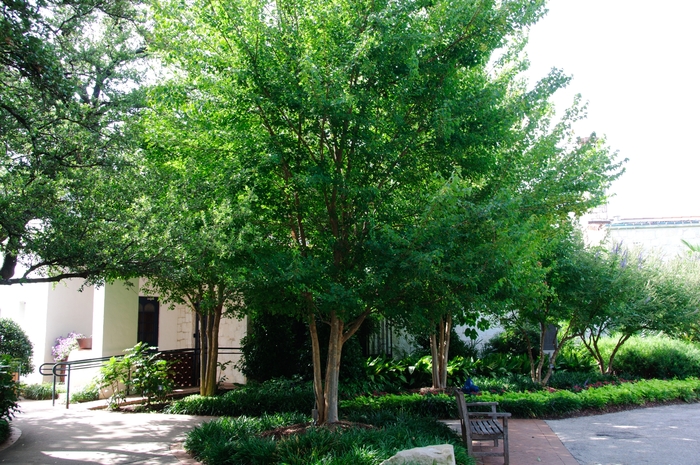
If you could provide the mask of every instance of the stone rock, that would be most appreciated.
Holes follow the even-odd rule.
[[[453,446],[448,444],[417,448],[401,451],[394,456],[382,462],[380,465],[456,465]]]

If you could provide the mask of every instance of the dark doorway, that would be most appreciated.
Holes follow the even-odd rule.
[[[138,337],[137,342],[143,342],[154,348],[158,346],[159,309],[158,297],[139,297],[138,331]]]

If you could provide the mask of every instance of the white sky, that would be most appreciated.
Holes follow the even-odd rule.
[[[561,110],[572,102],[574,93],[580,93],[588,104],[588,119],[576,127],[577,135],[584,136],[593,131],[606,137],[610,148],[619,151],[619,159],[628,158],[626,172],[612,187],[608,213],[610,217],[660,217],[700,215],[700,186],[698,182],[700,126],[700,26],[700,0],[667,0],[663,2],[644,0],[548,0],[549,13],[532,28],[527,50],[531,63],[530,80],[543,76],[553,67],[562,68],[566,74],[574,76],[571,84],[557,99],[557,109]]]

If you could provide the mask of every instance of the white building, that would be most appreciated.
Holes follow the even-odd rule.
[[[587,244],[598,244],[607,239],[610,244],[619,243],[629,248],[641,248],[647,251],[653,251],[665,258],[670,258],[684,254],[689,250],[683,241],[696,245],[700,244],[700,217],[633,218],[615,218],[611,220],[593,217],[588,220],[584,227]]]
[[[44,363],[53,362],[52,348],[57,337],[76,332],[92,337],[92,348],[72,352],[69,361],[122,355],[124,350],[143,340],[160,350],[185,349],[194,348],[197,330],[195,314],[186,306],[177,306],[172,310],[156,297],[144,295],[141,291],[143,281],[132,281],[130,286],[123,282],[118,282],[98,288],[86,286],[81,290],[83,279],[72,279],[53,284],[33,284],[5,286],[0,288],[0,317],[13,319],[23,328],[34,345],[34,364],[37,371],[22,378],[25,383],[37,383],[50,381],[51,377],[42,377],[37,370]],[[239,347],[246,330],[246,320],[221,319],[219,347]],[[232,361],[218,377],[225,376],[228,382],[245,383],[245,378],[232,366],[238,361],[239,355],[220,355],[219,362]],[[71,380],[71,389],[85,384],[97,374],[97,370],[74,371]]]

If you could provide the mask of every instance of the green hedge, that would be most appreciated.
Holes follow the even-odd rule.
[[[456,414],[456,407],[454,396],[443,394],[429,394],[425,395],[415,394],[390,394],[381,396],[360,396],[353,399],[340,401],[339,409],[341,416],[354,415],[362,415],[369,416],[378,412],[390,412],[394,414],[408,414],[427,417],[440,418],[454,418]]]
[[[568,416],[583,410],[602,410],[611,406],[625,406],[679,400],[687,402],[697,401],[700,397],[700,380],[693,378],[684,380],[646,380],[616,384],[598,382],[576,392],[565,390],[545,390],[530,392],[507,392],[502,394],[486,393],[473,400],[499,402],[499,408],[518,418],[552,418]],[[168,408],[169,413],[218,416],[259,416],[265,414],[288,412],[309,415],[313,406],[313,393],[309,384],[283,380],[278,380],[260,385],[250,385],[216,397],[190,396],[175,402]],[[410,415],[437,418],[457,418],[456,406],[453,395],[443,394],[389,394],[378,396],[367,395],[340,401],[340,415],[345,418],[354,417],[359,422],[383,412],[394,415]]]
[[[204,397],[197,395],[190,396],[174,402],[167,409],[167,413],[196,415],[219,416],[237,416],[241,415],[258,416],[268,413],[281,413],[286,412],[310,414],[315,405],[312,385],[308,382],[284,379],[274,379],[261,384],[252,384],[230,391],[223,395],[214,397]]]
[[[700,380],[694,378],[683,380],[644,380],[636,382],[626,382],[618,385],[597,383],[588,389],[584,389],[577,393],[565,390],[560,390],[496,394],[486,393],[473,400],[488,402],[492,401],[499,402],[499,410],[509,412],[516,418],[547,418],[568,416],[584,410],[601,410],[611,406],[627,406],[679,400],[687,402],[694,402],[700,400]],[[455,418],[457,415],[454,397],[446,394],[424,395],[413,394],[409,395],[364,396],[341,402],[341,413],[345,415],[363,415],[368,416],[378,412],[408,413],[437,418]]]

